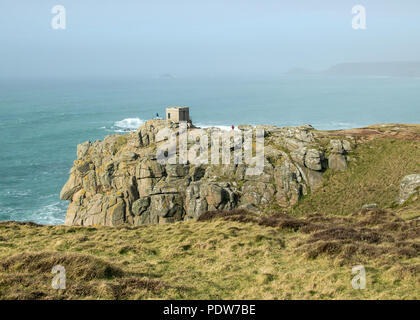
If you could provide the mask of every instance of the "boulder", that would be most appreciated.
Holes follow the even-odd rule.
[[[142,161],[141,161],[137,167],[136,174],[136,175],[138,179],[151,178],[160,178],[166,175],[165,167],[159,163],[155,160],[150,159],[146,159]]]
[[[323,172],[311,170],[307,168],[306,169],[304,172],[304,178],[307,183],[311,189],[311,190],[315,190],[322,184],[323,176]]]
[[[420,174],[412,174],[404,177],[401,182],[400,187],[399,197],[398,200],[399,204],[402,204],[408,200],[411,196],[416,194],[420,195]]]
[[[208,205],[206,199],[201,197],[200,190],[202,183],[200,182],[193,182],[187,187],[186,192],[184,209],[188,218],[193,218],[198,217],[208,209]]]
[[[305,159],[305,166],[311,170],[320,171],[323,169],[322,162],[323,162],[324,154],[321,152],[315,149],[310,149],[306,152]]]
[[[71,200],[74,194],[82,188],[82,184],[80,179],[74,174],[70,174],[70,176],[68,180],[64,186],[63,187],[60,193],[60,200]]]
[[[292,159],[300,165],[316,171],[322,171],[323,167],[324,153],[315,149],[309,149],[305,147],[302,147],[290,153]]]
[[[238,129],[242,131],[251,130],[253,130],[253,126],[252,125],[244,124],[240,124],[239,126],[238,124]]]
[[[123,200],[122,199],[118,199],[116,204],[112,205],[114,206],[109,207],[106,213],[106,220],[105,224],[108,226],[115,226],[122,225],[125,221],[125,204]]]
[[[77,145],[77,158],[80,159],[86,155],[91,145],[91,142],[89,141],[87,141],[81,144]]]
[[[306,165],[305,164],[305,158],[307,153],[307,149],[306,147],[302,147],[290,153],[290,155],[293,161],[294,161],[302,166]]]
[[[159,216],[151,214],[150,210],[148,210],[139,216],[134,216],[133,220],[133,224],[136,226],[144,225],[157,224],[159,223]]]
[[[346,140],[343,140],[342,143],[343,148],[346,153],[348,153],[352,151],[352,147],[350,142]]]
[[[339,140],[331,140],[330,143],[330,149],[332,153],[343,154],[344,152],[344,150],[342,142]]]
[[[274,198],[276,191],[274,184],[255,181],[248,181],[243,184],[242,190],[241,205],[254,205],[252,206],[267,205],[275,200]]]
[[[288,160],[286,160],[280,167],[276,167],[274,171],[274,178],[277,189],[276,200],[279,205],[285,207],[292,206],[296,204],[303,195],[303,187],[301,183],[303,180],[302,176],[300,172],[295,165]]]
[[[152,216],[156,216],[164,218],[173,217],[177,220],[182,220],[184,215],[183,202],[182,197],[178,194],[159,194],[151,196],[150,207],[150,213]]]
[[[184,177],[189,174],[188,173],[190,168],[188,165],[176,164],[170,164],[166,165],[166,171],[168,176],[173,177]]]
[[[370,204],[366,204],[362,206],[362,210],[370,210],[379,208],[379,207],[376,203],[372,203]]]
[[[141,215],[149,208],[150,204],[150,197],[143,197],[133,202],[132,207],[132,212],[135,216],[139,216]]]
[[[120,161],[124,161],[122,162],[129,161],[133,161],[137,159],[138,155],[136,153],[128,151],[121,153],[120,158],[119,156]]]
[[[346,157],[342,154],[337,153],[333,153],[332,155],[331,153],[328,159],[328,165],[330,169],[338,171],[345,171],[347,168],[347,164]]]
[[[223,204],[229,200],[229,195],[227,191],[225,190],[220,186],[216,184],[210,184],[204,186],[203,191],[204,196],[208,204],[209,208],[209,210],[215,210],[217,209]]]
[[[330,154],[328,158],[328,167],[333,170],[340,171],[345,171],[347,168],[347,159],[346,154],[351,151],[351,146],[349,142],[345,140],[344,141],[338,140],[331,140],[330,143]]]
[[[77,224],[76,221],[75,221],[79,213],[80,206],[77,206],[77,204],[72,202],[68,205],[67,212],[65,219],[65,223],[64,223],[66,226],[79,225],[81,224]]]

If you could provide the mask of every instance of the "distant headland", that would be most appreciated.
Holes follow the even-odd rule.
[[[411,62],[366,62],[344,63],[336,64],[325,70],[319,71],[314,71],[304,68],[294,68],[288,71],[287,74],[294,75],[310,74],[323,75],[350,76],[378,76],[401,77],[420,77],[420,61],[413,61]]]

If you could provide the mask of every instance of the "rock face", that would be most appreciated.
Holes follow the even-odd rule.
[[[418,194],[416,195],[420,195],[420,174],[412,174],[404,177],[401,182],[400,187],[400,192],[398,201],[401,205],[402,204],[406,201],[413,195]]]
[[[158,132],[170,129],[178,136],[180,124],[164,120],[151,120],[145,122],[137,131],[124,135],[113,135],[105,137],[104,141],[86,142],[77,146],[77,156],[69,177],[60,194],[61,200],[70,200],[65,225],[100,225],[115,226],[123,224],[139,225],[171,222],[196,218],[208,210],[227,210],[240,207],[259,212],[272,205],[287,207],[295,205],[302,196],[315,189],[322,183],[323,173],[329,168],[336,170],[343,170],[347,169],[346,154],[351,152],[352,146],[349,142],[340,140],[322,141],[311,126],[291,127],[257,126],[257,129],[264,129],[264,171],[258,175],[247,175],[247,168],[253,165],[244,163],[232,164],[201,164],[161,163],[157,160],[157,148],[168,142],[167,137],[162,138]],[[196,139],[188,138],[187,143],[189,148],[196,143]],[[243,125],[240,130],[255,130],[251,126]],[[188,132],[197,133],[198,128],[191,126]],[[206,129],[209,134],[217,129]]]
[[[346,154],[352,151],[350,143],[346,140],[343,141],[339,140],[331,140],[330,143],[330,155],[328,159],[328,165],[332,170],[343,171],[347,169],[347,161]]]

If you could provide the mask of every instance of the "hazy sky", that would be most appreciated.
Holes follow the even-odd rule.
[[[0,0],[0,77],[97,76],[153,76],[168,73],[178,76],[200,75],[275,74],[296,67],[322,69],[339,62],[378,61],[405,61],[420,60],[420,0],[414,0],[251,0],[44,0]],[[367,30],[353,30],[351,8],[358,4],[365,5],[367,12]],[[51,26],[53,5],[63,5],[67,11],[67,30],[53,30]]]

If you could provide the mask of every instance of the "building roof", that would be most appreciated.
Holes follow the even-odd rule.
[[[167,107],[167,109],[189,109],[189,107],[183,106],[171,106]]]

